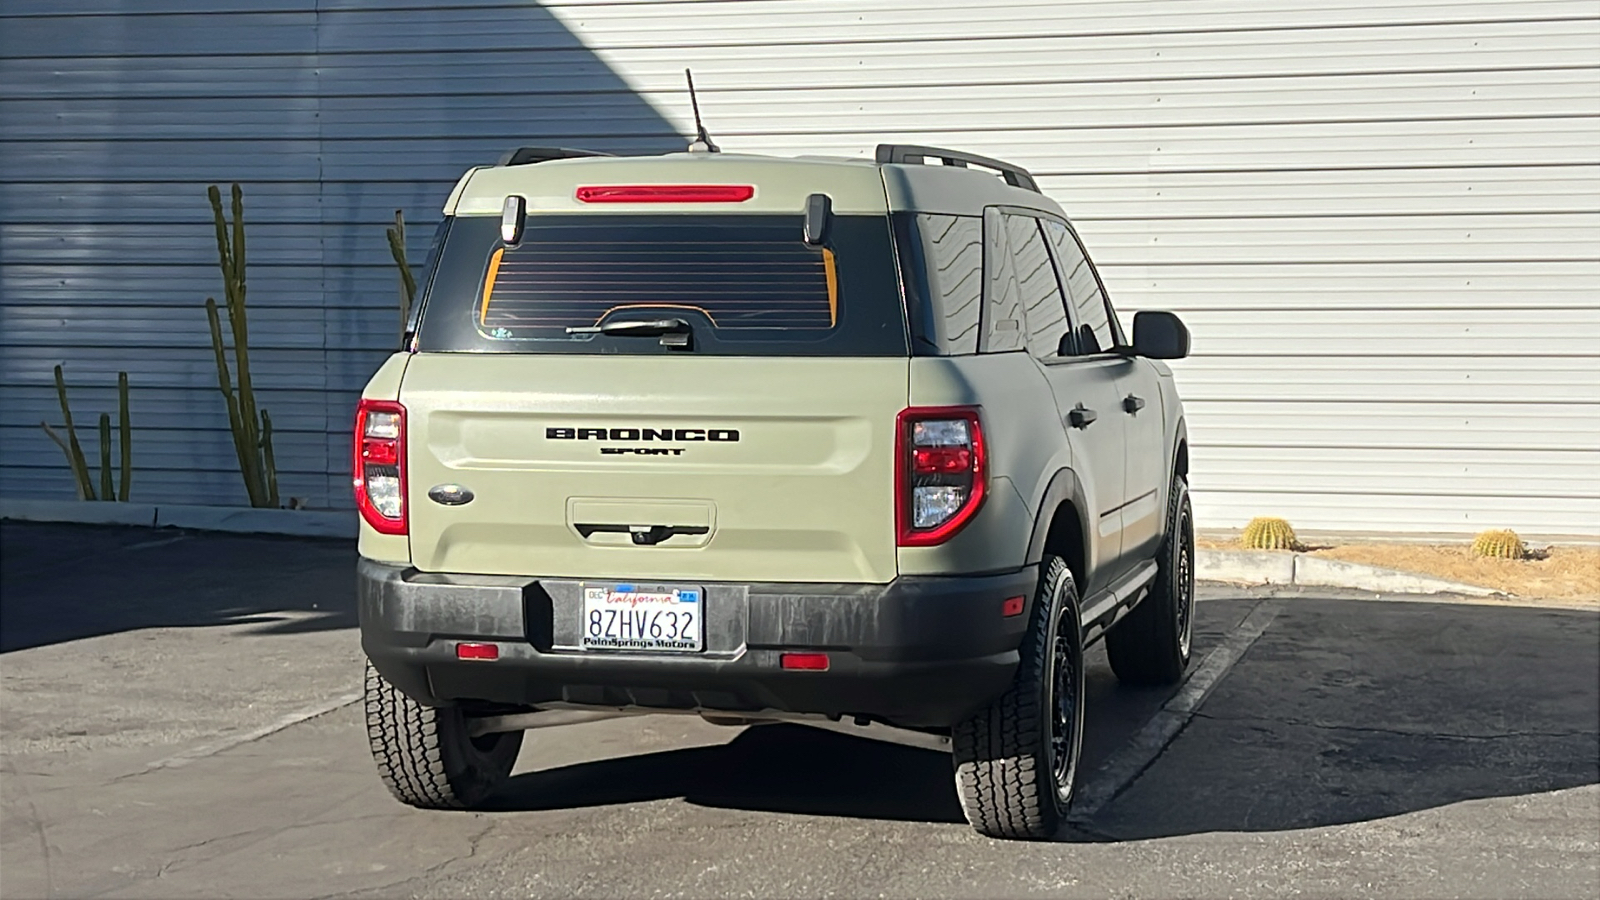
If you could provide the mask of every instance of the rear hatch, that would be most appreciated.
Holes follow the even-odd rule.
[[[909,394],[906,330],[887,215],[832,214],[822,243],[807,243],[802,212],[664,212],[624,206],[614,213],[530,213],[515,246],[502,242],[500,216],[457,216],[446,228],[399,399],[407,416],[406,494],[412,562],[420,571],[608,579],[693,578],[736,581],[885,582],[895,577],[894,423]],[[569,333],[566,329],[605,327],[611,333]]]

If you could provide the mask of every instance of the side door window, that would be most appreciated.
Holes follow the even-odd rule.
[[[1023,302],[1013,250],[1006,227],[1005,217],[998,209],[987,209],[984,218],[984,305],[981,352],[995,353],[1026,350]]]
[[[1109,351],[1120,343],[1120,333],[1111,319],[1109,306],[1094,270],[1080,244],[1067,226],[1055,220],[1044,220],[1044,227],[1057,254],[1077,324],[1077,352],[1081,355],[1089,355]]]
[[[1003,217],[1011,250],[1025,326],[1025,345],[1032,355],[1041,360],[1058,357],[1068,325],[1065,301],[1041,228],[1040,220],[1031,216],[1007,212]]]

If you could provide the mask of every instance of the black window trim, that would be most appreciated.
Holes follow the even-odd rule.
[[[979,313],[977,354],[982,355],[997,355],[1011,353],[1024,353],[1033,358],[1024,341],[1023,345],[1009,350],[994,350],[989,347],[990,331],[988,317],[990,305],[990,270],[989,266],[991,245],[988,223],[990,210],[994,210],[1000,220],[999,234],[1004,237],[1006,249],[1010,254],[1009,235],[1005,230],[1003,218],[1006,213],[1014,209],[1020,211],[1024,208],[1012,207],[1000,204],[994,204],[983,207],[982,224],[982,281]]]
[[[439,254],[455,220],[455,215],[445,215],[436,226],[425,260],[422,281],[418,284],[409,309],[402,338],[402,350],[411,353],[417,352],[418,331],[423,311],[431,293]]]

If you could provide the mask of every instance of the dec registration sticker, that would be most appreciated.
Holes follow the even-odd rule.
[[[699,652],[703,647],[702,590],[697,587],[636,586],[629,583],[605,586],[585,586],[583,590],[583,628],[580,646],[584,649]]]

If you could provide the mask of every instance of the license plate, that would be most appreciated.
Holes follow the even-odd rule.
[[[693,652],[703,650],[703,591],[697,587],[676,587],[653,585],[616,584],[583,587],[583,627],[580,644],[582,649]]]

